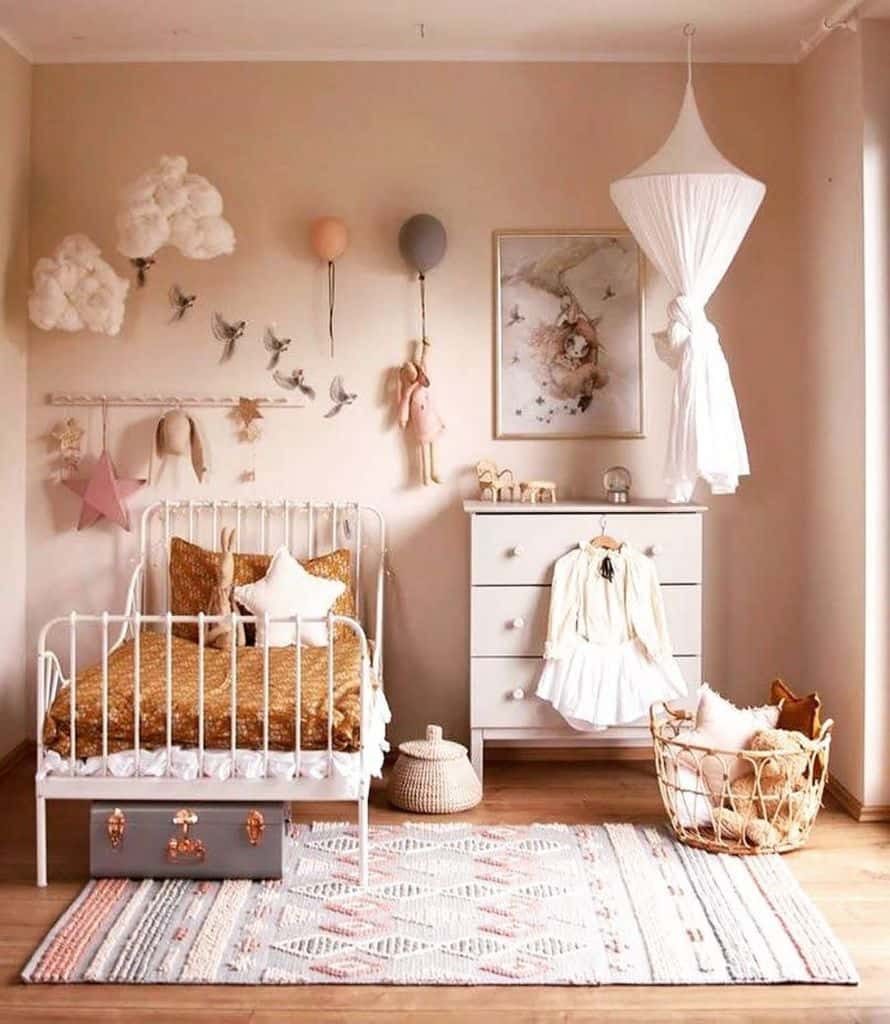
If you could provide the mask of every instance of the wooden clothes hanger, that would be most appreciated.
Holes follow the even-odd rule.
[[[617,550],[621,548],[623,542],[620,541],[611,536],[606,534],[605,530],[606,526],[606,517],[602,516],[600,520],[600,534],[590,540],[591,546],[610,550]]]

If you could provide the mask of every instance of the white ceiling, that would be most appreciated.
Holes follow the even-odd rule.
[[[702,60],[755,62],[794,61],[800,56],[800,41],[811,37],[839,0],[121,0],[0,0],[0,33],[28,58],[37,63],[157,60],[468,60],[678,60],[686,55],[680,28],[687,21],[697,25],[696,58]],[[890,14],[890,0],[869,0],[870,4]]]

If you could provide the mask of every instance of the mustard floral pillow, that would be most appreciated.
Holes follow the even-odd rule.
[[[170,611],[175,615],[197,615],[202,611],[208,614],[217,577],[219,554],[191,543],[178,536],[171,539],[169,564],[170,582]],[[331,580],[339,580],[345,584],[345,590],[336,600],[331,610],[334,614],[354,617],[355,611],[352,582],[350,552],[345,549],[339,549],[329,554],[299,562],[312,575]],[[272,555],[253,553],[235,553],[234,587],[255,583],[264,577],[272,560]],[[173,625],[172,634],[197,643],[198,639],[197,623],[178,623]],[[352,632],[346,626],[337,626],[334,636],[339,640]]]

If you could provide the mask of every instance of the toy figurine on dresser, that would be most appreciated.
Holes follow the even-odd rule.
[[[500,469],[492,460],[481,460],[476,463],[475,469],[480,500],[493,502],[514,500],[516,484],[513,472],[509,469]]]

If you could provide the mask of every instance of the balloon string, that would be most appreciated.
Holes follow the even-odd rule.
[[[107,404],[103,399],[102,408],[102,447],[103,453],[107,448]]]
[[[426,314],[425,291],[425,276],[423,273],[419,273],[418,277],[420,285],[421,311],[422,327],[422,341],[426,343]]]
[[[335,265],[333,261],[328,261],[328,268],[329,300],[329,328],[330,350],[330,357],[334,359],[334,332],[333,328],[336,284],[335,281]]]

